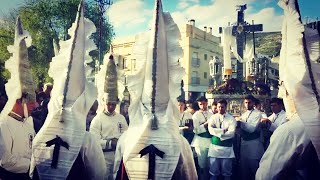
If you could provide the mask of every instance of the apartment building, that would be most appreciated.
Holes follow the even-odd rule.
[[[219,58],[222,62],[222,47],[220,47],[221,38],[212,35],[212,27],[205,27],[202,29],[197,28],[195,25],[195,20],[190,20],[188,24],[184,24],[179,26],[181,34],[181,45],[183,49],[184,54],[179,61],[184,68],[185,68],[186,74],[183,79],[184,83],[185,99],[196,99],[198,96],[203,95],[207,91],[211,81],[209,66],[209,61],[214,58]],[[114,53],[117,54],[115,58],[117,64],[125,70],[126,74],[133,74],[136,70],[136,59],[132,55],[132,47],[135,41],[135,36],[130,36],[132,37],[127,37],[115,39],[112,43]]]

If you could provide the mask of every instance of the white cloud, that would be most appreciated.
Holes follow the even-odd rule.
[[[199,0],[179,0],[177,8],[180,9],[184,9],[188,7],[193,4],[198,3],[199,3]]]
[[[275,12],[274,8],[266,8],[252,14],[252,8],[250,4],[254,3],[256,0],[236,0],[238,1],[230,0],[213,0],[210,5],[202,6],[198,4],[191,6],[187,7],[184,11],[179,11],[171,12],[173,18],[177,24],[184,24],[191,19],[195,19],[197,27],[201,29],[205,26],[209,27],[213,27],[213,33],[218,36],[218,28],[223,26],[227,26],[228,22],[232,23],[236,22],[237,16],[236,5],[243,4],[247,4],[247,9],[245,12],[245,20],[251,23],[252,20],[254,20],[256,24],[263,24],[264,28],[264,31],[279,31],[281,28],[282,20],[282,16],[277,16]]]
[[[143,23],[146,23],[149,19],[149,18],[152,14],[152,10],[147,10],[144,8],[144,4],[143,0],[121,0],[117,1],[112,5],[108,11],[108,15],[111,22],[114,26],[116,28],[130,28],[138,26]]]

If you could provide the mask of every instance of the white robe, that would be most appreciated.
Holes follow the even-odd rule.
[[[114,115],[108,116],[105,113],[101,112],[92,120],[90,127],[90,132],[95,135],[97,139],[98,139],[101,146],[102,150],[104,150],[104,156],[105,158],[107,170],[106,175],[107,179],[112,179],[113,173],[114,160],[115,156],[115,151],[110,150],[111,148],[111,138],[115,138],[119,139],[123,132],[127,130],[128,129],[128,125],[123,115],[114,112]]]
[[[172,156],[168,155],[176,152],[176,148],[168,149],[164,150],[165,153],[163,162],[157,166],[155,172],[157,177],[165,177],[170,169],[173,168],[175,169],[174,176],[176,176],[171,178],[174,178],[188,180],[194,180],[198,179],[198,178],[193,158],[191,149],[189,144],[184,137],[180,136],[177,146],[181,148],[181,151],[179,155],[179,159],[178,163],[175,167],[171,167],[169,163],[165,163],[166,159],[168,161],[172,161]],[[126,131],[120,138],[118,142],[115,156],[114,173],[114,179],[115,179],[118,171],[121,164],[120,163],[123,157],[124,152],[126,147],[126,143],[127,136]],[[143,177],[148,173],[148,165],[143,163],[142,161],[135,161],[136,165],[129,168],[136,168],[135,174],[132,176],[136,176],[137,179],[138,176]],[[163,159],[156,157],[156,164]],[[154,145],[159,148],[162,145]],[[151,137],[153,134],[148,138],[153,139]],[[155,130],[155,134],[158,133]]]
[[[261,138],[259,138],[247,141],[242,139],[241,142],[241,158],[245,157],[247,159],[253,159],[260,160],[264,152],[263,144],[262,143],[260,139]],[[242,114],[241,119],[241,129],[247,132],[248,133],[252,133],[256,131],[260,132],[259,126],[260,120],[262,117],[262,112],[254,109],[253,111],[248,110],[244,113]]]
[[[29,169],[32,150],[32,141],[35,135],[35,132],[33,126],[33,122],[32,117],[27,118],[24,122],[19,121],[9,116],[3,116],[0,122],[0,166],[10,172],[15,173],[27,173]]]
[[[290,120],[290,121],[278,127],[271,137],[270,144],[268,148],[264,154],[260,162],[256,175],[256,180],[287,179],[294,179],[298,177],[294,175],[299,174],[301,179],[310,179],[308,177],[304,177],[304,171],[307,166],[315,166],[315,164],[312,164],[312,160],[317,161],[315,150],[313,153],[315,157],[312,159],[312,154],[310,148],[312,145],[310,139],[306,133],[304,125],[298,115],[294,115]],[[295,173],[292,177],[292,174],[287,174],[288,172]]]
[[[234,137],[235,133],[236,126],[236,122],[233,116],[228,113],[227,113],[223,115],[217,113],[212,116],[211,117],[208,121],[208,129],[211,135],[213,135],[219,138],[223,141],[224,140],[231,139]],[[233,158],[235,157],[233,147],[227,147],[216,145],[211,143],[209,147],[208,156],[208,157],[223,158]],[[227,130],[224,134],[224,129],[228,129]]]
[[[80,154],[82,158],[84,164],[86,168],[86,172],[88,175],[89,179],[94,180],[102,180],[105,178],[106,168],[106,164],[105,162],[103,153],[96,138],[90,133],[86,131],[84,138],[83,144],[80,150]]]
[[[211,112],[207,111],[201,111],[201,110],[194,113],[192,118],[193,120],[194,130],[195,135],[191,144],[191,146],[195,148],[195,152],[197,153],[199,166],[202,168],[206,168],[208,166],[207,159],[207,155],[209,147],[211,143],[211,138],[200,137],[199,134],[207,132],[207,130],[204,126],[203,123],[207,122],[209,118],[213,115]]]

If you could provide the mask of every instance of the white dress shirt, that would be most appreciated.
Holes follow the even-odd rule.
[[[228,113],[222,114],[217,113],[212,116],[211,117],[208,122],[208,129],[211,135],[213,135],[217,137],[222,141],[224,140],[231,139],[234,137],[236,125],[236,121],[233,116]],[[233,149],[233,147],[227,147],[216,145],[211,143],[209,147],[208,155],[209,157],[222,158],[233,158],[235,157]],[[227,129],[226,133],[224,130]]]

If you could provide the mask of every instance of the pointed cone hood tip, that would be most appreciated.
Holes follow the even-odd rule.
[[[144,87],[142,95],[142,101],[148,108],[148,106],[155,111],[166,109],[170,97],[169,94],[169,82],[168,63],[167,46],[167,42],[166,33],[161,0],[157,0],[155,3],[155,9],[152,26],[149,44],[148,46],[147,59],[145,73]]]
[[[9,60],[5,61],[5,68],[8,69],[11,74],[11,76],[5,86],[8,97],[8,101],[1,114],[6,115],[11,111],[17,99],[19,99],[23,96],[23,102],[27,103],[36,101],[35,94],[35,90],[36,88],[34,84],[30,63],[28,57],[28,48],[31,44],[31,39],[28,32],[24,30],[21,21],[20,17],[17,17],[15,30],[15,34],[14,45],[8,46],[8,50],[12,55]]]
[[[53,78],[54,82],[51,99],[48,105],[48,115],[45,123],[33,141],[33,154],[30,167],[30,172],[33,172],[36,166],[40,179],[66,179],[68,175],[73,163],[78,155],[85,135],[85,120],[88,112],[96,97],[95,87],[86,80],[86,70],[85,63],[90,62],[89,57],[89,53],[92,49],[96,49],[95,45],[89,37],[95,30],[94,24],[89,20],[84,18],[84,10],[83,1],[81,1],[75,22],[68,31],[71,37],[69,40],[59,42],[61,47],[59,54],[55,56],[50,64],[49,75]],[[57,168],[51,168],[48,162],[52,162],[52,147],[44,147],[43,144],[55,138],[57,135],[69,145],[69,149],[64,149],[59,151],[59,158],[57,164]]]

